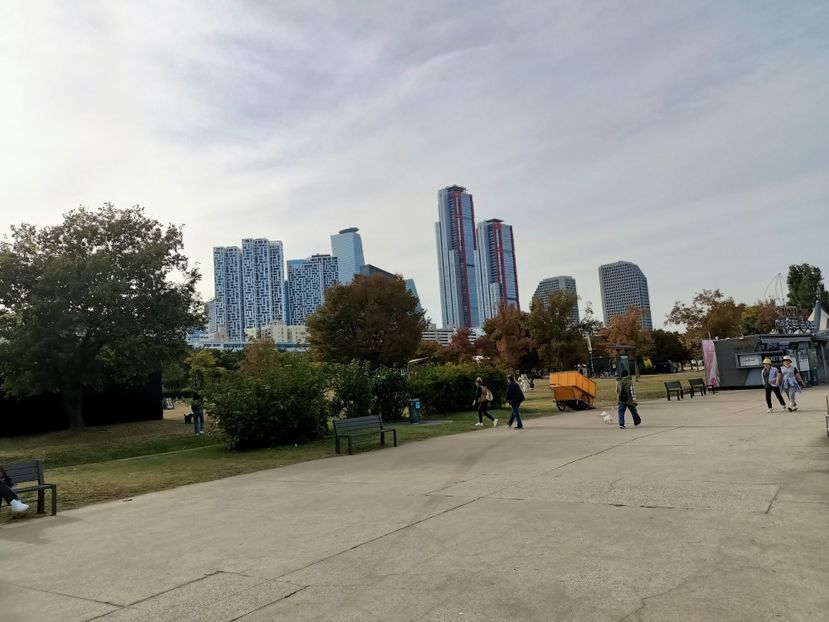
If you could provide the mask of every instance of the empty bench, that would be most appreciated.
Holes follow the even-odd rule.
[[[684,391],[679,381],[669,381],[664,383],[666,390],[668,402],[671,400],[671,395],[675,394],[678,400],[684,398]]]
[[[13,482],[14,486],[13,490],[17,494],[33,492],[37,492],[37,513],[45,513],[45,494],[46,490],[51,490],[51,514],[56,516],[57,508],[57,485],[45,483],[43,473],[43,464],[41,460],[30,460],[4,464],[4,469]],[[3,501],[0,497],[0,506]]]
[[[341,419],[335,419],[333,422],[335,438],[335,450],[337,454],[341,453],[341,446],[340,441],[344,438],[348,440],[348,455],[352,454],[352,438],[379,434],[381,446],[385,446],[385,434],[390,431],[393,436],[393,445],[397,448],[397,432],[396,428],[387,428],[383,426],[381,415],[369,415],[369,416]]]

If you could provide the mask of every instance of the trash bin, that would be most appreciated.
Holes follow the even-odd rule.
[[[416,424],[420,423],[421,419],[421,404],[419,399],[410,399],[408,404],[409,416],[410,424]]]

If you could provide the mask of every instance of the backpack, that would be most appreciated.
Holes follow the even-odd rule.
[[[490,401],[490,402],[494,400],[494,397],[492,393],[488,387],[484,386],[483,388],[482,386],[482,392],[486,401]]]
[[[626,402],[630,399],[629,398],[627,387],[623,385],[620,390],[619,395],[619,402]]]

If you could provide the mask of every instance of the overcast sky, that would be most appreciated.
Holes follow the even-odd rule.
[[[462,184],[473,194],[477,220],[499,217],[514,227],[522,308],[526,308],[539,279],[557,275],[574,275],[583,304],[590,300],[601,317],[597,265],[622,259],[637,263],[648,278],[655,325],[659,328],[675,300],[689,301],[697,290],[716,287],[746,303],[763,297],[774,277],[794,263],[818,264],[829,278],[829,2],[608,2],[458,1],[137,2],[101,1],[0,3],[0,231],[22,221],[51,225],[77,205],[144,205],[151,217],[185,226],[186,253],[202,268],[204,297],[213,295],[212,246],[238,244],[244,236],[283,240],[287,259],[330,251],[329,235],[349,226],[360,227],[367,262],[414,279],[429,316],[441,322],[435,239],[438,188]]]

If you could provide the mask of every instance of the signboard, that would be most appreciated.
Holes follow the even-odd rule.
[[[749,354],[737,354],[737,368],[752,368],[761,367],[763,358],[762,354],[758,353],[753,353]]]

